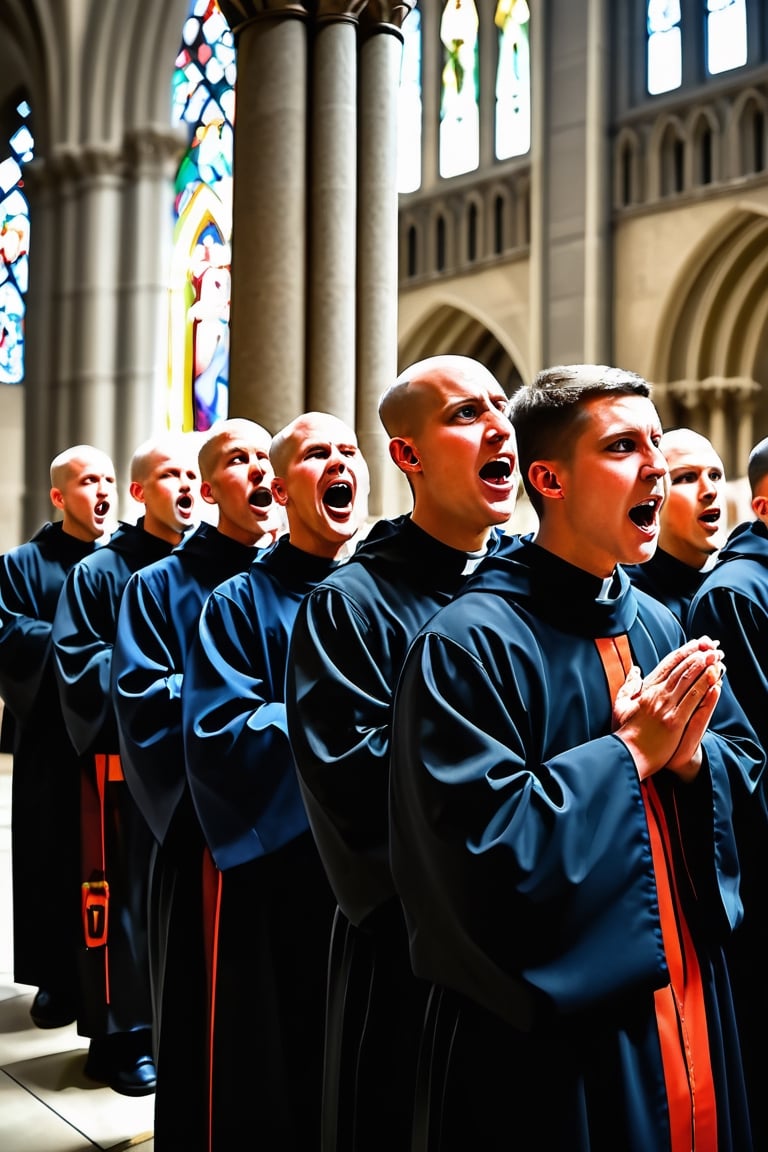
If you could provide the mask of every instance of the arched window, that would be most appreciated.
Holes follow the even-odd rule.
[[[24,332],[25,298],[28,286],[28,261],[30,226],[27,198],[24,194],[22,165],[33,158],[34,141],[29,125],[31,108],[24,99],[11,106],[11,132],[5,150],[5,155],[0,161],[0,383],[17,384],[22,382],[24,375]]]
[[[442,89],[440,113],[439,169],[441,177],[449,177],[476,170],[479,163],[479,82],[478,15],[474,0],[447,0],[441,20],[440,33],[443,49]]]
[[[498,29],[498,64],[496,82],[495,156],[500,160],[525,154],[530,148],[531,123],[530,118],[530,70],[529,29],[530,13],[526,0],[498,0],[495,17],[495,22]]]
[[[175,184],[176,219],[171,314],[171,392],[182,400],[182,427],[203,430],[227,415],[228,405],[234,95],[236,64],[234,38],[215,0],[193,0],[184,28],[173,81],[173,119],[189,126],[189,147],[179,167]]]
[[[398,192],[403,193],[412,192],[419,188],[421,181],[422,116],[421,77],[422,48],[421,19],[419,9],[415,7],[404,21],[402,29],[404,38],[398,99]]]
[[[747,62],[747,18],[745,0],[707,0],[707,69],[710,74],[715,74],[742,66]]]
[[[679,88],[682,80],[681,12],[679,0],[649,0],[647,7],[647,85],[649,94],[656,94]]]

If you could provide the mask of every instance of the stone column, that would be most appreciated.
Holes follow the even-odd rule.
[[[118,308],[117,291],[120,245],[114,241],[121,233],[122,159],[112,149],[92,148],[82,153],[76,215],[78,223],[74,234],[78,252],[76,263],[73,369],[71,392],[73,429],[77,430],[77,439],[94,444],[110,454],[114,453],[116,366]]]
[[[307,408],[333,412],[354,427],[355,419],[355,282],[357,203],[356,173],[357,157],[357,16],[367,0],[319,0],[313,49],[312,94],[310,105],[310,256],[308,320],[309,342],[307,366],[308,383]]]
[[[27,339],[25,345],[24,404],[28,416],[24,420],[23,489],[20,513],[21,539],[27,539],[38,526],[53,515],[49,495],[49,464],[55,453],[54,390],[52,384],[55,369],[56,327],[53,300],[57,271],[56,254],[61,243],[60,230],[57,226],[55,197],[61,186],[48,164],[43,159],[36,159],[25,166],[25,190],[30,208],[30,218],[34,221],[33,242],[30,246],[30,272],[26,308],[26,332],[34,331],[47,334],[45,339]]]
[[[125,477],[132,453],[142,440],[161,431],[167,426],[169,301],[168,294],[168,270],[171,264],[173,236],[167,224],[172,212],[174,171],[185,148],[181,134],[142,130],[128,135],[124,148],[126,182],[122,230],[124,258],[118,290],[119,323],[117,341],[116,394],[116,468]],[[174,430],[182,428],[182,422],[170,421]]]
[[[307,6],[288,0],[221,0],[220,6],[235,35],[237,50],[237,99],[234,146],[232,303],[231,307],[230,414],[256,420],[274,432],[304,409],[307,235],[306,224],[307,180]]]
[[[608,87],[610,75],[609,19],[605,0],[588,0],[586,117],[584,255],[584,358],[586,362],[605,363],[610,358],[608,327],[610,311],[610,240],[609,236],[610,188],[610,155],[607,119],[608,107]]]
[[[378,398],[397,376],[397,318],[398,296],[397,239],[397,95],[402,48],[401,24],[413,7],[412,2],[389,3],[384,0],[370,0],[364,16],[360,71],[360,149],[358,187],[359,210],[357,284],[358,314],[357,370],[357,433],[371,473],[370,515],[388,514],[409,506],[400,474],[389,459],[388,438],[378,418]]]

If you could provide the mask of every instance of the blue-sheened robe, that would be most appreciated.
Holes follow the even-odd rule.
[[[72,1003],[74,1018],[77,995],[77,949],[80,938],[80,877],[78,836],[77,755],[68,736],[61,711],[53,663],[51,631],[58,598],[68,570],[97,549],[95,544],[82,541],[63,531],[61,523],[47,523],[28,542],[4,554],[0,563],[0,690],[8,715],[13,716],[12,853],[14,980],[57,992]]]
[[[760,520],[740,525],[731,533],[715,565],[692,600],[687,619],[688,628],[720,640],[730,683],[763,748],[768,750],[768,528]],[[768,919],[766,915],[766,891],[768,884],[768,820],[764,779],[760,787],[760,806],[738,806],[735,823],[741,864],[744,919],[725,949],[731,975],[742,1048],[756,1150],[768,1146],[768,1096],[765,1090],[765,1039],[768,1028],[768,984],[765,977],[765,958],[768,953]]]
[[[290,633],[299,604],[306,593],[333,569],[334,563],[299,550],[284,536],[245,572],[220,585],[208,599],[201,615],[199,635],[189,652],[182,691],[183,723],[187,771],[196,811],[217,870],[210,878],[216,910],[211,919],[213,990],[211,1029],[213,1038],[211,1111],[214,1151],[225,1152],[241,1143],[243,1131],[256,1131],[264,1146],[299,1152],[318,1146],[326,962],[334,901],[309,829],[287,734],[284,698],[285,667]],[[242,1035],[253,1036],[253,1042],[243,1051]]]
[[[126,585],[120,607],[112,668],[113,695],[125,781],[155,838],[150,870],[149,942],[155,1013],[155,1039],[158,1069],[154,1124],[155,1139],[169,1145],[178,1144],[189,1150],[207,1148],[207,1005],[200,875],[204,842],[189,796],[184,763],[181,692],[189,647],[197,633],[200,611],[207,596],[218,584],[248,567],[262,551],[233,540],[205,521],[166,557],[136,572]]]
[[[111,770],[104,786],[103,866],[100,857],[99,806],[95,756],[118,757],[119,747],[111,690],[111,665],[120,599],[131,574],[171,551],[171,544],[144,530],[142,517],[136,525],[122,523],[107,544],[69,572],[60,596],[53,625],[54,659],[62,710],[71,739],[80,756],[81,846],[83,881],[95,880],[94,873],[105,873],[109,888],[108,948],[83,946],[80,953],[82,1001],[77,1030],[89,1036],[151,1028],[152,1018],[147,942],[147,888],[149,857],[153,840],[129,793],[119,770]]]
[[[687,564],[658,547],[652,558],[645,563],[623,566],[632,584],[666,605],[673,613],[684,627],[690,602],[707,574]]]
[[[733,1152],[751,1147],[729,985],[720,947],[741,917],[738,862],[732,824],[732,789],[753,795],[765,759],[726,682],[703,746],[704,761],[696,781],[686,784],[663,770],[641,785],[633,757],[613,730],[612,695],[598,644],[628,650],[645,675],[684,639],[680,625],[664,606],[631,587],[624,572],[616,570],[612,599],[598,600],[601,581],[529,542],[509,559],[490,560],[460,595],[424,628],[412,646],[398,688],[393,722],[391,837],[394,878],[407,916],[414,970],[442,990],[432,1042],[432,1083],[423,1077],[418,1112],[426,1148],[501,1147],[495,1134],[514,1124],[516,1148],[584,1152],[662,1152],[692,1145],[670,1137],[670,1100],[678,1126],[697,1116],[696,1147]],[[710,1078],[713,1130],[706,1135],[703,1084]],[[684,1062],[686,1049],[694,1051],[696,1090],[692,1093]],[[684,957],[681,983],[670,989],[679,951]],[[658,1022],[672,1006],[675,1014],[660,1033]],[[669,890],[676,919],[662,911]],[[446,1056],[446,1028],[454,1046]]]
[[[292,636],[286,692],[289,731],[310,823],[339,906],[334,925],[330,958],[323,1125],[328,1146],[385,1149],[406,1144],[410,1132],[413,1076],[428,988],[410,970],[406,931],[390,873],[387,824],[390,726],[395,682],[410,642],[422,624],[457,592],[480,560],[440,542],[404,516],[377,524],[347,562],[309,594],[300,608]],[[517,538],[492,531],[486,555],[517,548]]]

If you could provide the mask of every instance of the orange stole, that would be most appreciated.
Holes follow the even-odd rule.
[[[663,943],[671,982],[654,993],[656,1014],[669,1111],[672,1152],[717,1152],[717,1124],[715,1090],[710,1057],[704,995],[698,960],[679,896],[674,869],[669,829],[653,777],[641,782],[655,876]],[[612,702],[632,665],[628,637],[622,636],[595,639],[607,678]]]

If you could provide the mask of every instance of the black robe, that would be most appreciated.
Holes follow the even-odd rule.
[[[292,637],[286,692],[289,732],[311,827],[338,903],[330,957],[323,1124],[324,1148],[366,1151],[405,1147],[410,1127],[415,1062],[429,987],[411,974],[404,923],[390,872],[387,821],[391,709],[395,682],[409,645],[419,628],[464,585],[469,556],[434,539],[405,516],[377,524],[347,563],[310,593],[299,611]],[[516,549],[517,538],[492,532],[488,552]]]
[[[63,716],[72,741],[80,757],[80,850],[83,883],[105,878],[109,886],[108,936],[106,945],[88,945],[84,937],[80,951],[81,997],[78,1031],[86,1037],[151,1028],[152,1018],[147,939],[147,883],[152,840],[147,826],[134,803],[119,769],[119,747],[111,691],[111,664],[120,599],[128,579],[135,571],[169,553],[172,545],[143,529],[143,517],[137,525],[121,524],[108,543],[73,569],[64,583],[53,624],[54,659]],[[96,763],[98,756],[113,758],[101,800]],[[100,828],[103,808],[103,840]]]
[[[126,585],[121,603],[112,666],[113,697],[126,784],[155,838],[150,869],[149,916],[149,946],[153,993],[157,1079],[154,1125],[155,1139],[168,1147],[181,1146],[188,1152],[207,1149],[207,1002],[200,875],[204,842],[187,787],[182,731],[181,691],[188,650],[197,632],[200,611],[208,594],[220,583],[250,566],[261,553],[203,523],[166,557],[136,572]]]
[[[652,558],[643,564],[623,566],[632,584],[666,605],[684,626],[690,602],[706,576],[705,572],[684,563],[658,547]]]
[[[531,543],[508,559],[492,560],[415,639],[398,686],[393,722],[391,832],[393,873],[406,912],[415,972],[436,984],[433,1030],[420,1084],[416,1149],[504,1148],[513,1122],[515,1149],[566,1152],[660,1152],[693,1147],[688,1129],[695,1104],[696,1148],[738,1152],[751,1147],[729,984],[721,947],[741,916],[738,863],[732,824],[732,787],[754,796],[765,758],[726,683],[703,745],[704,764],[690,785],[663,770],[642,784],[627,746],[613,733],[612,698],[605,660],[620,652],[619,683],[630,660],[647,673],[685,638],[667,607],[633,589],[620,569],[614,579],[614,600],[597,600],[602,582]],[[683,1140],[671,1141],[669,1100]],[[684,1056],[693,1051],[695,1093],[691,1089]]]
[[[97,548],[64,532],[60,523],[44,525],[29,542],[7,552],[0,563],[0,689],[13,738],[12,815],[12,856],[14,980],[57,992],[77,1009],[77,950],[80,939],[80,877],[78,837],[72,831],[78,824],[78,799],[72,781],[77,779],[77,757],[63,721],[53,666],[51,630],[59,595],[68,571]]]
[[[318,1147],[326,964],[334,901],[307,823],[287,734],[284,698],[285,667],[290,634],[299,604],[310,589],[333,569],[334,563],[298,550],[284,536],[245,572],[214,590],[203,609],[198,637],[189,652],[182,693],[185,752],[190,788],[213,862],[205,891],[211,976],[211,1124],[213,1152],[227,1152],[242,1145],[244,1132],[254,1132],[256,1142],[283,1152],[310,1152]]]
[[[731,687],[753,726],[762,747],[768,750],[768,530],[759,520],[735,528],[719,555],[718,563],[708,575],[690,605],[687,627],[720,640]],[[768,1097],[765,1092],[764,1057],[765,1036],[768,1031],[768,983],[765,978],[765,958],[768,953],[768,923],[766,919],[766,888],[768,881],[768,810],[764,782],[761,786],[761,807],[741,806],[735,815],[741,867],[745,917],[726,949],[734,992],[756,1149],[768,1148]]]

